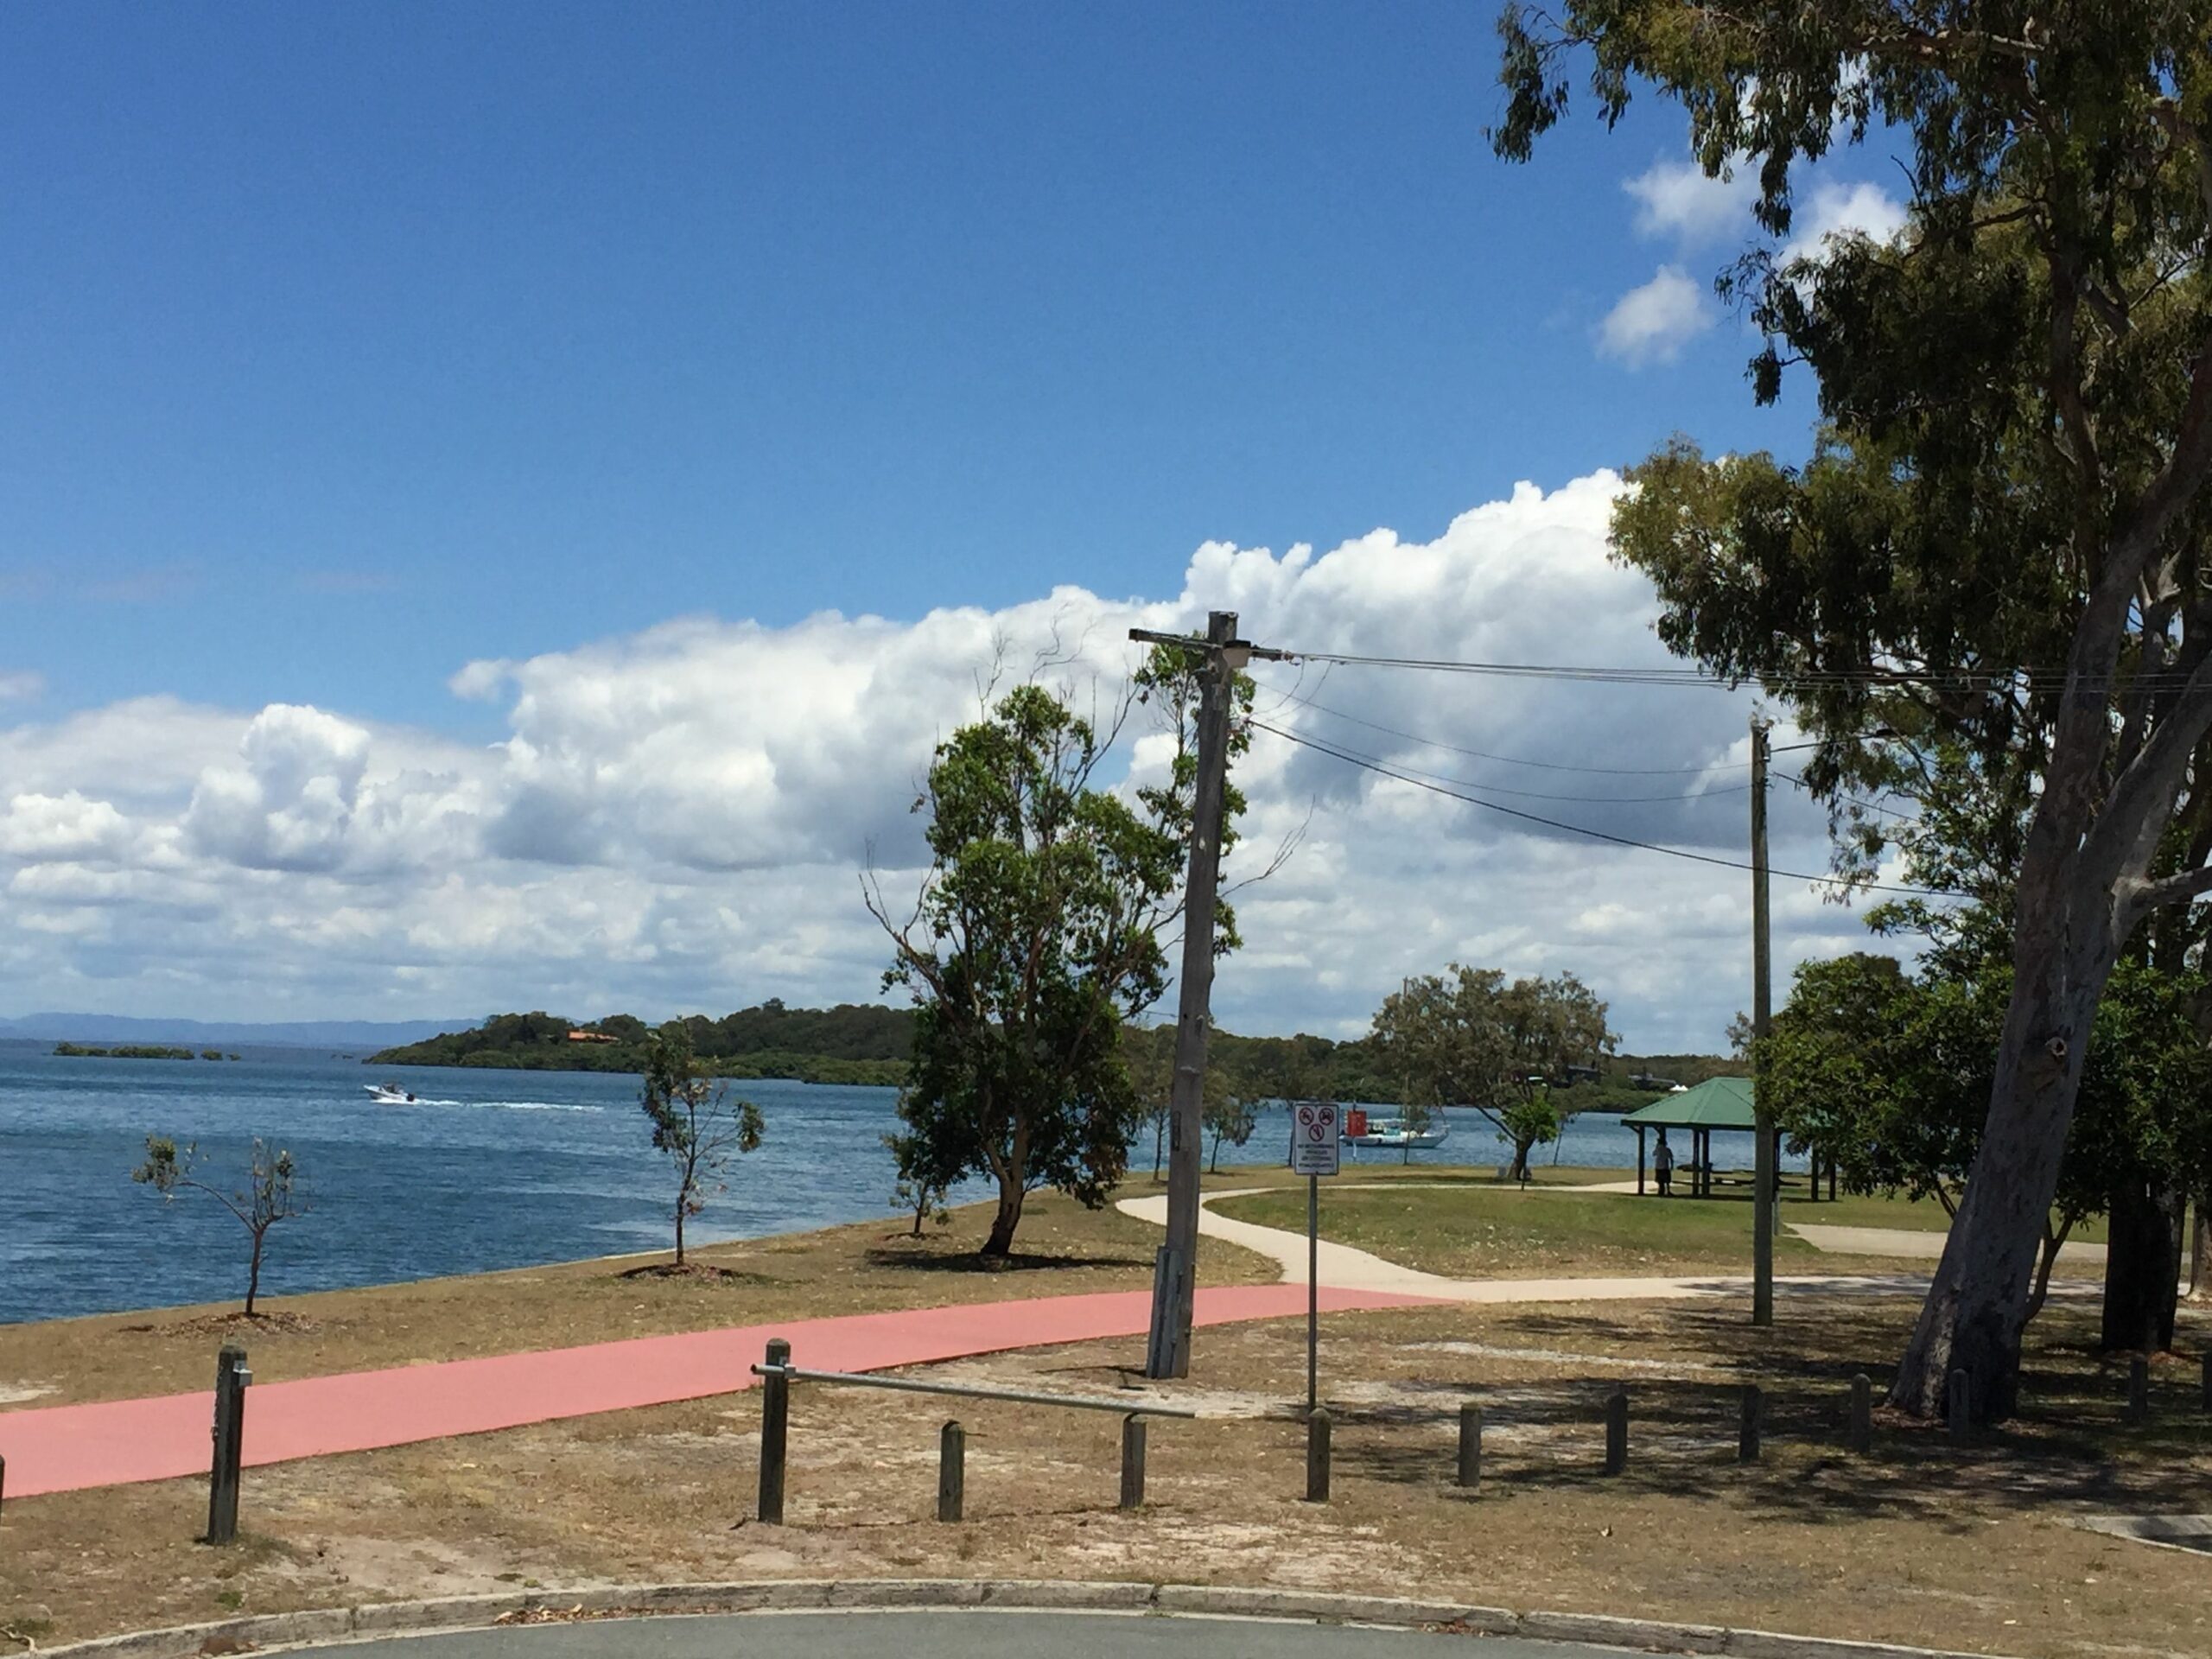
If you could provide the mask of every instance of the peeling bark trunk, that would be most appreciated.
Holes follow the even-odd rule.
[[[262,1266],[265,1230],[255,1230],[252,1235],[249,1280],[244,1311],[246,1318],[254,1318],[259,1276]]]
[[[1890,1397],[1891,1405],[1923,1416],[1941,1414],[1949,1371],[1963,1368],[1971,1377],[1974,1414],[1981,1422],[2001,1421],[2014,1409],[2021,1339],[2034,1272],[2045,1234],[2095,1005],[2112,966],[2109,957],[2082,963],[2064,950],[2061,929],[2024,915],[2016,939],[2014,993],[1999,1049],[1992,1104],[1958,1212]]]
[[[990,1230],[981,1253],[985,1256],[1002,1258],[1010,1255],[1012,1243],[1021,1216],[1026,1191],[1021,1180],[1007,1174],[1001,1174],[997,1207]]]
[[[2189,1297],[2192,1302],[2212,1300],[2212,1182],[2199,1187],[2194,1205]]]
[[[2101,1341],[2106,1351],[2152,1353],[2170,1349],[2174,1334],[2180,1263],[2181,1195],[2171,1178],[2156,1175],[2123,1184],[2111,1194]]]

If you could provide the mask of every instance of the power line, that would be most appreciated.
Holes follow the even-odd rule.
[[[1747,872],[1752,868],[1748,862],[1648,842],[1552,818],[1469,794],[1412,775],[1373,758],[1255,720],[1249,723],[1255,728],[1369,772],[1527,823],[1592,839],[1723,868]],[[1824,885],[1934,898],[1949,898],[1956,895],[1923,887],[1872,882],[1854,883],[1834,875],[1776,870],[1772,874]]]
[[[1712,675],[1701,668],[1466,661],[1291,650],[1283,655],[1297,661],[1522,678],[1557,679],[1622,685],[1698,687],[1733,690],[1745,683]],[[1985,691],[2068,678],[2067,670],[2020,666],[1999,670],[1931,669],[1792,670],[1777,672],[1777,679],[1800,687],[1923,687]],[[2178,690],[2195,681],[2193,670],[2147,670],[2136,673],[2086,677],[2072,695],[2107,696],[2116,690]]]
[[[1865,810],[1907,821],[1916,821],[1918,815],[1887,807],[1878,804],[1847,795],[1840,798],[1851,805]],[[1784,779],[1809,793],[1814,793],[1812,786],[1801,777],[1777,770],[1772,775]]]
[[[1329,707],[1295,692],[1280,688],[1270,688],[1281,697],[1331,717],[1381,734],[1470,758],[1551,771],[1612,776],[1678,776],[1700,775],[1713,772],[1748,770],[1748,762],[1717,762],[1708,766],[1637,768],[1583,766],[1500,754],[1457,745],[1399,729]]]
[[[1749,793],[1751,783],[1723,785],[1700,791],[1635,796],[1576,795],[1521,790],[1428,772],[1403,762],[1395,762],[1411,775],[1427,781],[1517,798],[1585,804],[1606,804],[1692,803],[1713,797]]]

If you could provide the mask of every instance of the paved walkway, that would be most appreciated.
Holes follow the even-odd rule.
[[[1148,1290],[1034,1299],[777,1323],[254,1385],[247,1391],[244,1462],[253,1466],[735,1393],[756,1385],[749,1369],[774,1335],[791,1341],[795,1363],[815,1369],[869,1371],[1070,1342],[1144,1335],[1150,1323]],[[209,1465],[212,1391],[124,1401],[0,1411],[0,1457],[5,1457],[8,1499],[205,1473]],[[1303,1313],[1303,1290],[1279,1285],[1201,1288],[1196,1319],[1204,1326]],[[1325,1290],[1322,1306],[1338,1312],[1407,1306],[1421,1298],[1373,1289]]]
[[[1632,1277],[1561,1277],[1515,1280],[1457,1280],[1422,1272],[1324,1238],[1318,1244],[1318,1276],[1325,1294],[1344,1290],[1378,1292],[1419,1300],[1487,1304],[1616,1300],[1683,1300],[1742,1294],[1750,1289],[1750,1275],[1716,1274]],[[1303,1288],[1307,1281],[1308,1241],[1304,1234],[1219,1216],[1209,1207],[1215,1202],[1272,1189],[1251,1188],[1206,1192],[1201,1201],[1199,1233],[1250,1250],[1277,1262],[1282,1283]],[[1890,1275],[1796,1275],[1776,1278],[1777,1291],[1922,1292],[1926,1282],[1917,1277]],[[1167,1198],[1156,1195],[1120,1200],[1116,1206],[1125,1215],[1165,1227]]]
[[[1909,1259],[1940,1260],[1948,1237],[1944,1231],[1845,1225],[1786,1223],[1789,1230],[1823,1252]],[[2106,1259],[2106,1245],[2071,1240],[2061,1248],[2060,1261],[2075,1264],[2102,1264]]]

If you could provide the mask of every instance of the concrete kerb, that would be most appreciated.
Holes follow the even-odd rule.
[[[40,1651],[48,1659],[196,1659],[202,1654],[307,1649],[410,1634],[496,1625],[503,1619],[531,1613],[591,1617],[714,1615],[747,1612],[960,1609],[1176,1614],[1336,1623],[1597,1644],[1621,1649],[1732,1656],[1732,1659],[1999,1659],[2002,1656],[1581,1613],[1512,1611],[1435,1601],[1332,1594],[1317,1592],[1103,1581],[961,1580],[820,1580],[618,1586],[465,1596],[253,1616],[111,1637]]]

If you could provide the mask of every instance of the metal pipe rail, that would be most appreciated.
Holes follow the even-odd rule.
[[[1111,1412],[1122,1416],[1154,1416],[1196,1421],[1201,1414],[1193,1409],[1143,1402],[925,1382],[858,1374],[755,1363],[749,1369],[757,1377],[802,1381],[1017,1403],[1038,1404]]]

